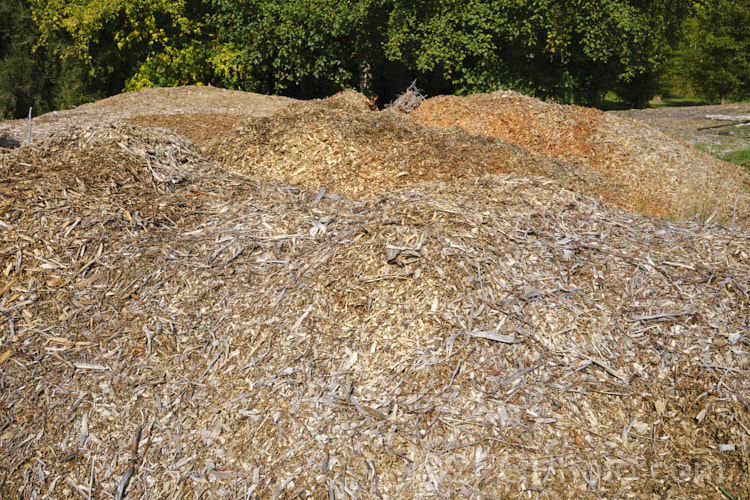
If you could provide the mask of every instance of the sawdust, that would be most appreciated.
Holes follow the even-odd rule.
[[[188,139],[197,146],[202,147],[207,145],[217,138],[233,130],[243,119],[243,115],[220,113],[186,113],[182,114],[171,114],[139,116],[123,119],[124,122],[151,128],[166,128]]]
[[[459,126],[471,133],[498,137],[544,155],[583,165],[602,173],[607,179],[626,190],[628,199],[623,208],[663,217],[730,220],[735,197],[744,187],[744,174],[739,167],[718,160],[693,148],[683,141],[666,135],[642,123],[594,109],[543,102],[515,92],[508,91],[489,94],[478,94],[466,97],[440,96],[427,100],[410,116],[420,124],[437,126]],[[744,205],[740,219],[747,222],[750,213]]]

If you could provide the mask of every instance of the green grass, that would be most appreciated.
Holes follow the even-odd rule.
[[[744,167],[750,176],[750,139],[750,126],[744,126],[731,125],[721,128],[727,135],[717,135],[684,137],[697,149],[724,161],[737,164]]]
[[[713,102],[697,97],[686,97],[674,96],[666,97],[662,96],[656,98],[649,103],[648,108],[653,109],[676,107],[683,107],[702,106],[720,104],[719,102]],[[608,92],[597,107],[605,111],[609,111],[630,109],[627,104],[619,100],[618,96],[613,92]],[[727,101],[727,104],[740,102],[750,102],[750,101]]]
[[[731,151],[723,155],[722,160],[733,163],[737,164],[746,168],[750,172],[750,147]]]
[[[712,103],[700,98],[670,97],[663,97],[657,101],[653,101],[649,104],[649,108],[655,109],[659,108],[680,107],[699,106],[710,105]]]

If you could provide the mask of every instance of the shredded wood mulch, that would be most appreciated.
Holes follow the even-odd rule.
[[[222,89],[208,86],[184,86],[164,88],[150,88],[135,92],[127,92],[68,110],[50,112],[32,119],[32,143],[41,144],[51,136],[68,130],[74,127],[81,128],[109,124],[119,121],[126,121],[146,126],[164,127],[174,130],[201,146],[235,126],[237,121],[252,116],[266,116],[294,102],[289,98]],[[0,135],[8,134],[16,138],[18,142],[25,144],[28,137],[28,120],[0,120]],[[9,148],[0,143],[0,148]]]
[[[723,162],[693,148],[683,141],[667,135],[640,122],[626,118],[622,115],[608,114],[595,109],[544,102],[512,91],[489,94],[477,94],[466,97],[440,96],[429,99],[410,115],[419,124],[437,126],[458,126],[471,133],[498,137],[540,154],[579,164],[595,170],[628,192],[626,203],[615,200],[606,200],[628,210],[664,217],[727,222],[734,216],[734,200],[745,187],[743,168]],[[742,200],[738,206],[739,218],[745,223],[750,222],[750,202]]]
[[[343,92],[327,99],[295,103],[265,117],[249,118],[232,131],[219,138],[205,148],[205,153],[226,169],[257,179],[273,179],[308,190],[324,188],[329,192],[355,199],[413,184],[431,181],[454,181],[473,178],[489,173],[530,173],[555,179],[563,186],[579,192],[625,202],[625,192],[593,169],[532,153],[525,149],[496,138],[473,136],[457,128],[448,130],[418,125],[402,113],[391,111],[378,112],[368,109],[366,97],[353,92]]]
[[[189,113],[136,116],[124,119],[123,122],[150,128],[165,128],[172,131],[189,140],[194,144],[200,147],[206,146],[213,141],[236,128],[246,116],[232,113],[217,113]]]
[[[576,498],[589,494],[606,497],[743,498],[750,495],[750,359],[750,232],[713,223],[675,222],[615,210],[586,195],[560,188],[563,181],[520,173],[493,173],[421,182],[353,200],[333,190],[344,182],[310,190],[221,168],[189,141],[169,130],[118,124],[60,132],[33,148],[25,147],[0,155],[0,497],[5,498],[339,498],[509,497]],[[329,102],[328,115],[358,122],[348,97]],[[382,113],[383,126],[418,144],[391,114]],[[331,126],[331,159],[338,159],[343,127]],[[316,114],[301,109],[301,125]],[[436,131],[434,137],[448,147],[448,136]]]

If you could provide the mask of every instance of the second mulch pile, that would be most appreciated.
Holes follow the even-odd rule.
[[[738,166],[722,162],[693,148],[683,141],[669,136],[637,121],[588,108],[548,103],[511,91],[477,94],[466,97],[442,96],[429,99],[410,115],[419,124],[445,127],[458,126],[470,133],[501,138],[540,154],[582,165],[601,173],[606,179],[621,187],[627,194],[625,203],[609,200],[629,210],[660,216],[725,222],[732,218],[735,198],[744,187],[744,171]],[[739,203],[741,220],[749,221],[750,203],[745,196]]]

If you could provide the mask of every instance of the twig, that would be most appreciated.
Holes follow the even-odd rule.
[[[28,137],[27,142],[28,140],[28,145],[31,145],[32,137],[32,107],[29,108],[28,121]]]
[[[450,381],[443,389],[439,394],[440,396],[444,393],[452,386],[454,382],[456,377],[460,371],[464,362],[476,351],[476,347],[473,347],[467,355],[463,359],[458,362],[456,367],[453,373]]]
[[[629,322],[647,321],[654,320],[660,320],[665,321],[683,316],[695,315],[696,311],[691,309],[686,311],[671,313],[663,313],[651,315],[647,315],[639,316],[626,320]]]
[[[541,368],[542,364],[541,360],[538,364],[531,366],[516,372],[505,378],[499,381],[496,388],[493,393],[497,392],[502,388],[509,385],[518,379],[522,377],[528,373]]]
[[[140,425],[137,430],[131,450],[131,459],[128,467],[121,481],[118,486],[115,496],[115,500],[121,500],[123,499],[130,480],[133,476],[138,459],[138,448],[142,432],[142,428]]]
[[[731,232],[734,233],[735,228],[736,212],[737,204],[740,197],[740,196],[745,192],[743,188],[738,194],[735,200],[733,208],[733,212],[732,223]]]
[[[91,500],[91,495],[92,495],[94,479],[95,465],[96,458],[98,454],[99,450],[99,447],[97,447],[97,452],[92,458],[92,463],[88,493],[88,500]]]
[[[498,334],[494,332],[490,332],[484,331],[476,330],[471,333],[471,337],[495,341],[507,344],[514,344],[523,343],[526,339],[516,339],[515,337],[508,335],[504,335]]]

